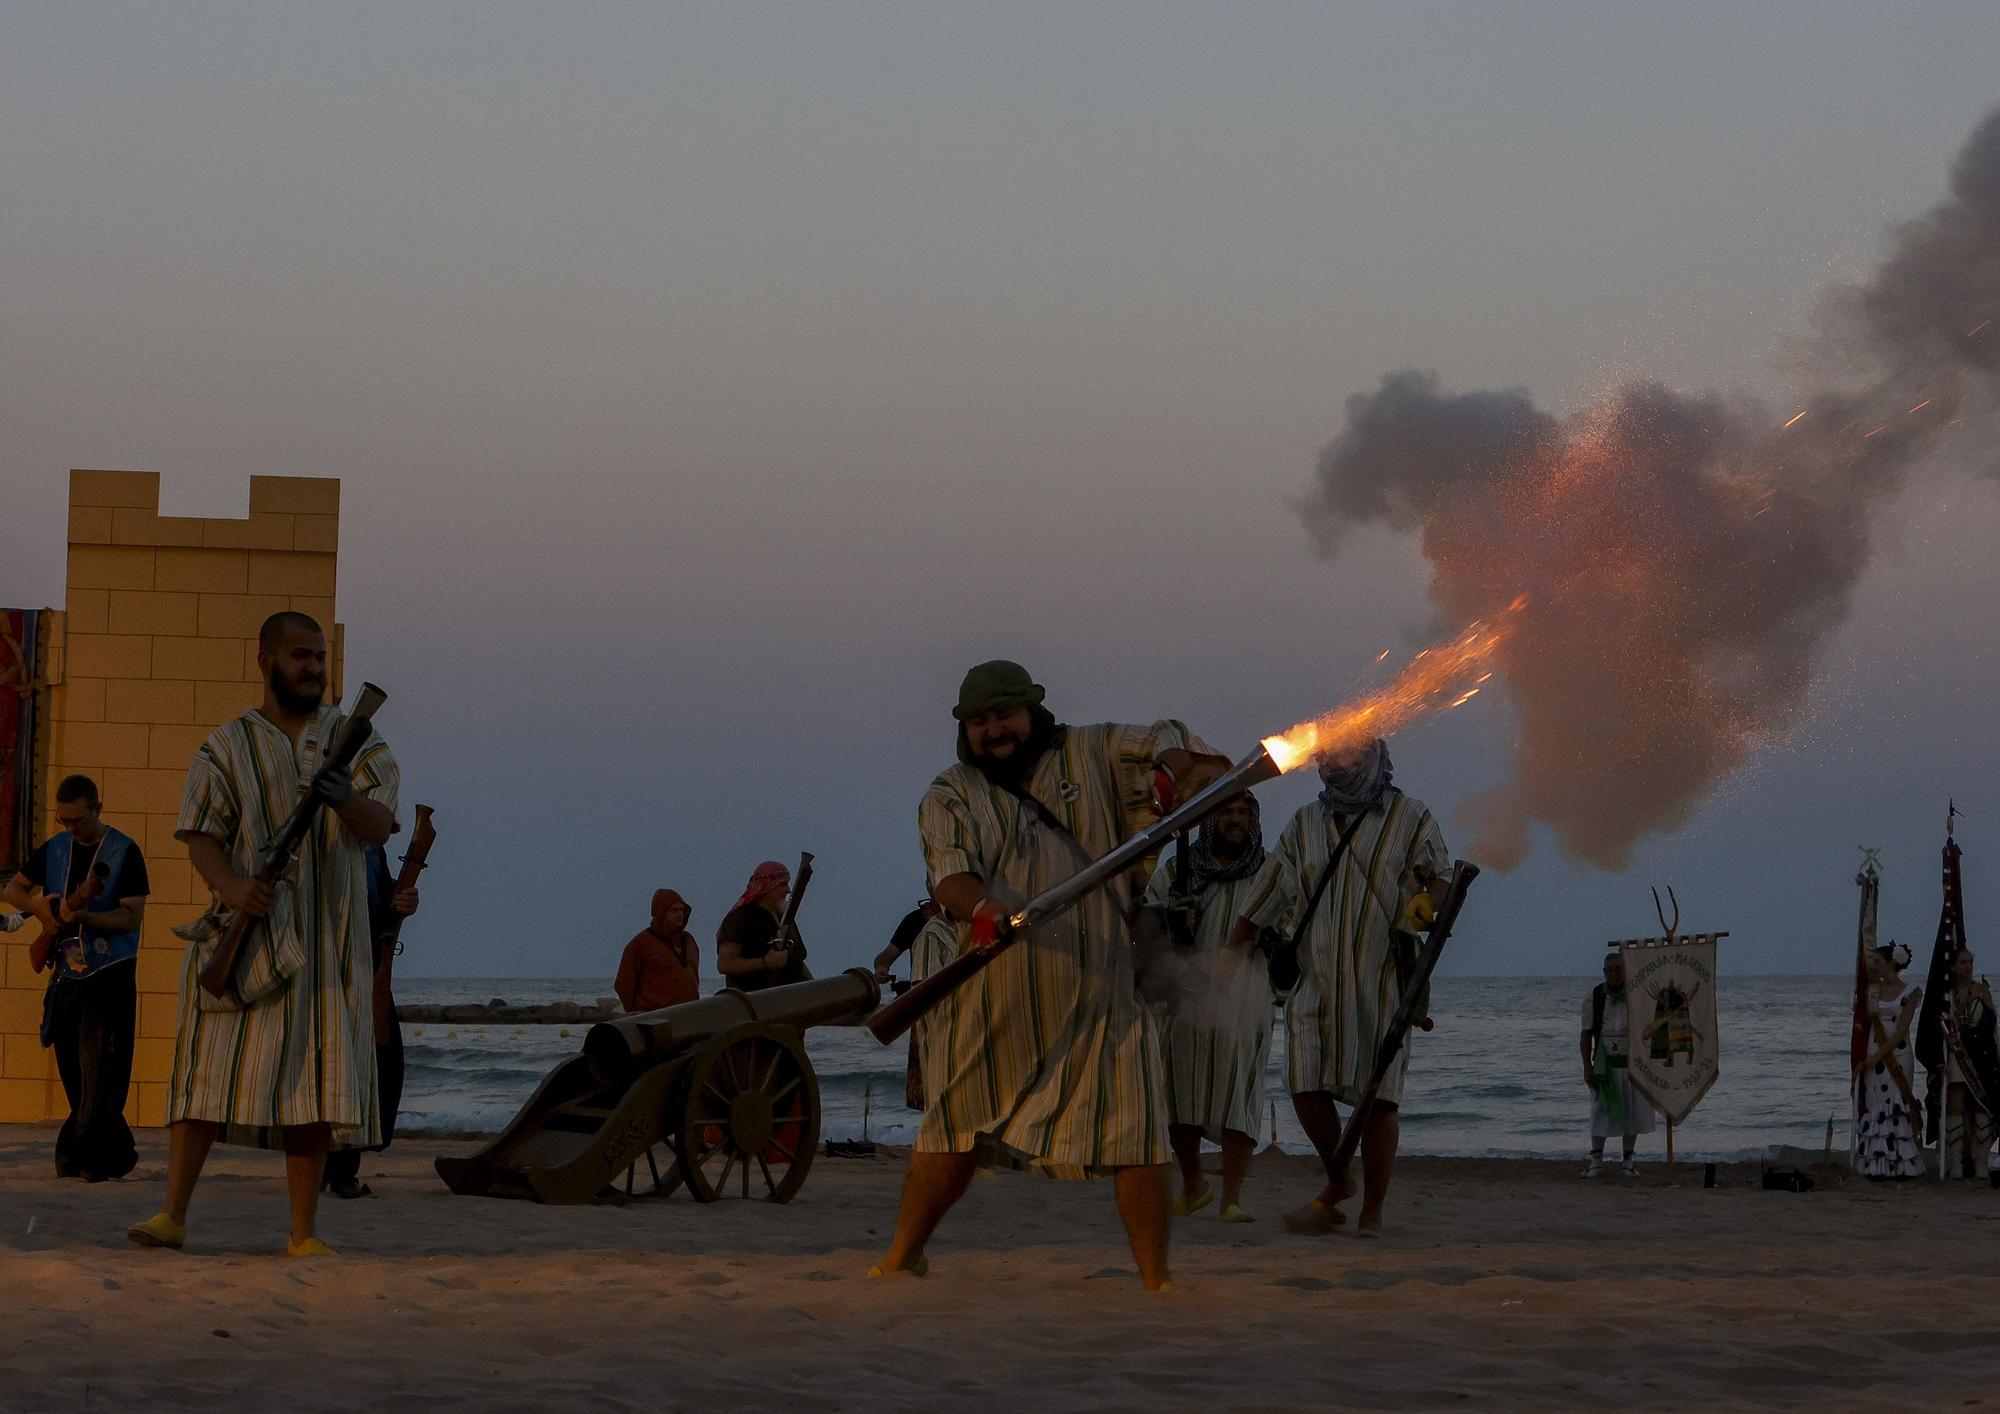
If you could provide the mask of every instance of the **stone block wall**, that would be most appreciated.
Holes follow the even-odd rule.
[[[255,634],[266,615],[283,608],[307,612],[329,628],[334,692],[339,690],[341,636],[335,613],[340,481],[332,478],[252,477],[246,519],[160,516],[158,473],[76,470],[70,482],[66,603],[53,628],[38,792],[46,817],[36,823],[37,841],[51,833],[55,783],[75,771],[99,782],[107,820],[134,838],[145,851],[152,886],[138,963],[138,1039],[128,1120],[148,1126],[162,1123],[184,947],[169,930],[201,913],[208,893],[172,834],[188,761],[208,732],[261,699]],[[33,975],[27,959],[32,927],[0,939],[0,1123],[42,1120],[67,1114],[53,1059],[37,1040],[45,975]]]

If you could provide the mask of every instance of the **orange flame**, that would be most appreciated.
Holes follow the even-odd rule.
[[[1390,734],[1436,711],[1449,710],[1470,701],[1493,676],[1493,655],[1513,628],[1513,620],[1529,603],[1526,594],[1517,597],[1498,619],[1475,621],[1451,641],[1422,650],[1384,687],[1263,741],[1262,745],[1283,773],[1320,756]]]

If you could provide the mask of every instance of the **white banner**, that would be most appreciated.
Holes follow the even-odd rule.
[[[1671,942],[1626,942],[1621,947],[1627,974],[1628,1055],[1631,1079],[1664,1115],[1679,1125],[1711,1087],[1719,1074],[1719,1038],[1716,996],[1716,941],[1711,937]]]

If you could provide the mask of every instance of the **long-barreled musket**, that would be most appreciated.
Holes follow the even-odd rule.
[[[773,946],[794,947],[799,945],[794,935],[797,916],[807,887],[812,877],[814,855],[809,852],[802,852],[799,866],[794,876],[789,893],[786,909],[774,938]]]
[[[1008,918],[1008,931],[988,947],[967,951],[913,986],[870,1018],[866,1026],[885,1045],[901,1037],[920,1019],[1031,929],[1061,913],[1159,848],[1176,833],[1195,827],[1223,806],[1257,784],[1282,774],[1267,749],[1260,746],[1180,807],[1163,816],[1144,831],[1090,863],[1066,881],[1035,897]]]
[[[373,980],[372,1003],[376,1044],[385,1044],[397,1029],[392,993],[392,975],[394,960],[401,948],[400,937],[404,915],[392,909],[381,937],[382,955]],[[418,803],[414,808],[415,821],[409,845],[394,883],[394,892],[399,893],[416,885],[436,838],[432,807]]]
[[[1370,1079],[1341,1136],[1331,1163],[1336,1172],[1346,1168],[1362,1140],[1364,1122],[1413,1024],[1428,1028],[1429,981],[1464,903],[1469,886],[1481,871],[1478,865],[1462,860],[1455,862],[1446,894],[1429,928],[1427,938],[1403,984],[1401,1002],[1381,1040]]]
[[[269,885],[276,882],[289,868],[298,848],[316,823],[324,803],[308,787],[268,848],[254,878]],[[239,962],[256,920],[240,910],[227,924],[208,963],[199,976],[199,986],[218,999],[231,993]],[[372,727],[372,717],[386,701],[386,692],[371,683],[364,683],[335,743],[323,761],[321,769],[348,767],[366,742]]]

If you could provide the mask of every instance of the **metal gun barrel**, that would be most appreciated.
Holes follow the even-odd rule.
[[[1010,922],[1016,931],[1030,928],[1061,912],[1108,879],[1164,846],[1178,832],[1193,828],[1251,787],[1282,774],[1267,750],[1260,746],[1184,804],[1153,823],[1150,827],[1094,861],[1067,880],[1037,896],[1012,915]]]

